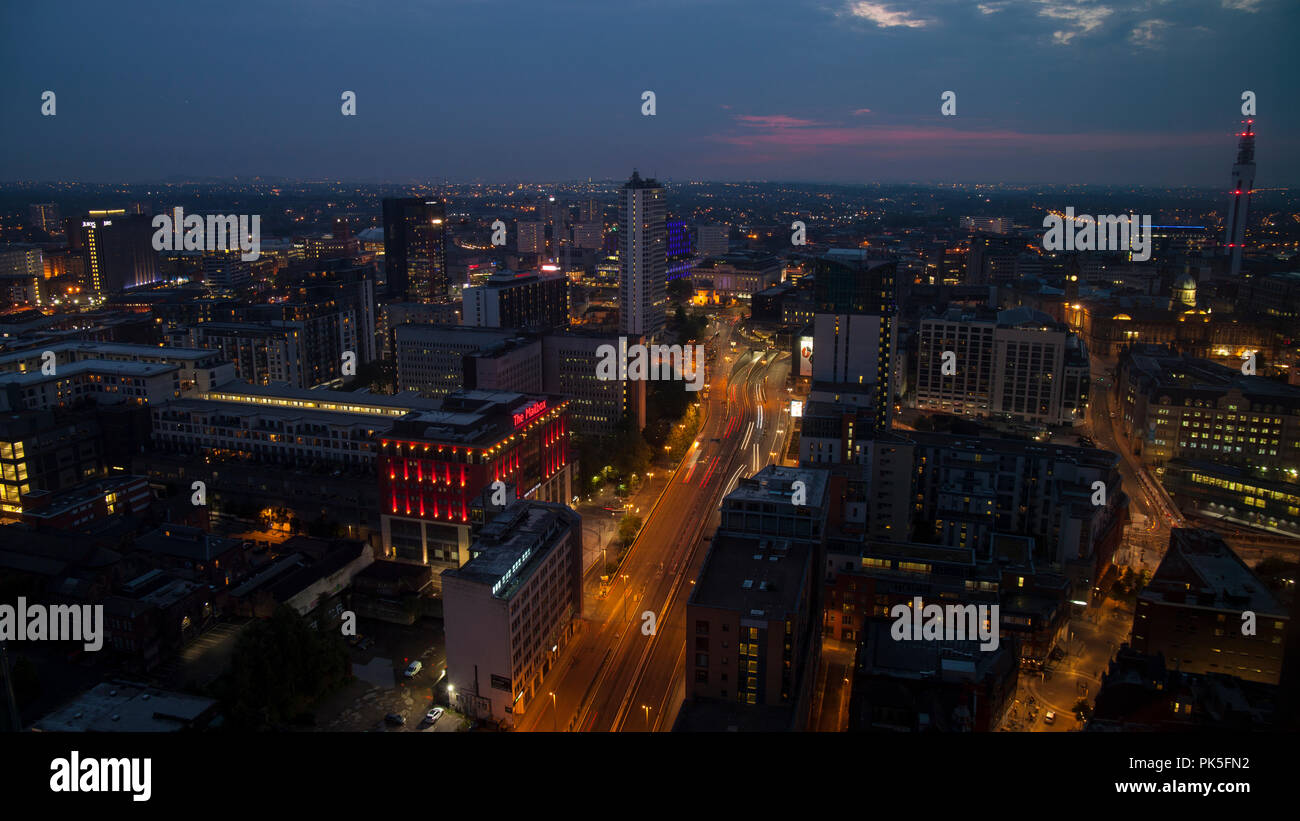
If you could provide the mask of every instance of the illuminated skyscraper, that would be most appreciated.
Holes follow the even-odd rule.
[[[446,297],[448,290],[446,262],[446,210],[442,201],[419,198],[402,198],[383,200],[385,262],[389,294],[419,302],[438,302]]]
[[[652,338],[663,331],[665,323],[666,293],[666,211],[662,185],[652,179],[643,179],[635,171],[620,193],[619,203],[620,301],[620,334]]]
[[[1239,133],[1239,143],[1237,159],[1233,167],[1231,196],[1225,228],[1224,243],[1224,254],[1230,257],[1230,275],[1235,276],[1240,274],[1243,251],[1245,247],[1246,230],[1250,199],[1255,177],[1254,143],[1253,120],[1246,120],[1243,132]]]
[[[66,217],[64,224],[70,247],[84,257],[87,290],[101,296],[117,293],[126,289],[155,282],[160,278],[158,254],[153,245],[154,228],[148,215],[127,214],[123,209],[89,211],[84,218]]]
[[[692,259],[693,245],[691,233],[685,221],[678,220],[671,220],[666,223],[666,279],[670,281],[689,275],[692,269]]]

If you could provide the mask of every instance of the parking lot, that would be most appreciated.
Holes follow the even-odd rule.
[[[349,639],[349,653],[352,659],[354,680],[320,704],[318,726],[321,730],[339,732],[456,732],[468,723],[461,715],[434,701],[437,685],[447,667],[441,622],[424,618],[410,627],[363,619],[359,624],[357,637]],[[430,727],[419,727],[423,715],[435,706],[442,706],[446,713]],[[405,716],[406,724],[399,726],[389,725],[384,717],[391,713]],[[423,668],[411,678],[403,675],[410,663],[418,660]]]

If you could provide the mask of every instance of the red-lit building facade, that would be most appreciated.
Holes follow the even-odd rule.
[[[439,567],[460,567],[469,560],[473,533],[483,524],[484,510],[497,510],[517,497],[566,504],[572,499],[570,462],[568,454],[568,400],[552,395],[528,395],[500,391],[476,390],[448,394],[438,410],[413,412],[399,419],[380,442],[379,471],[383,547],[387,558]],[[501,494],[494,499],[493,482],[502,481]]]

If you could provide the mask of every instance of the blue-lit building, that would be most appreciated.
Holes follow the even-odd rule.
[[[668,220],[666,226],[667,241],[666,246],[667,270],[666,281],[672,281],[691,274],[694,250],[692,234],[684,220]]]

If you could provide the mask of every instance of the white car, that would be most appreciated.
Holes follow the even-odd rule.
[[[406,669],[404,673],[406,678],[412,678],[422,670],[422,662],[417,660],[410,663],[410,664]]]
[[[1044,718],[1044,724],[1050,724],[1054,723],[1056,717],[1056,713],[1050,710],[1045,713]]]
[[[429,723],[433,723],[439,720],[444,713],[444,709],[440,707],[431,710],[426,713],[426,719]]]

